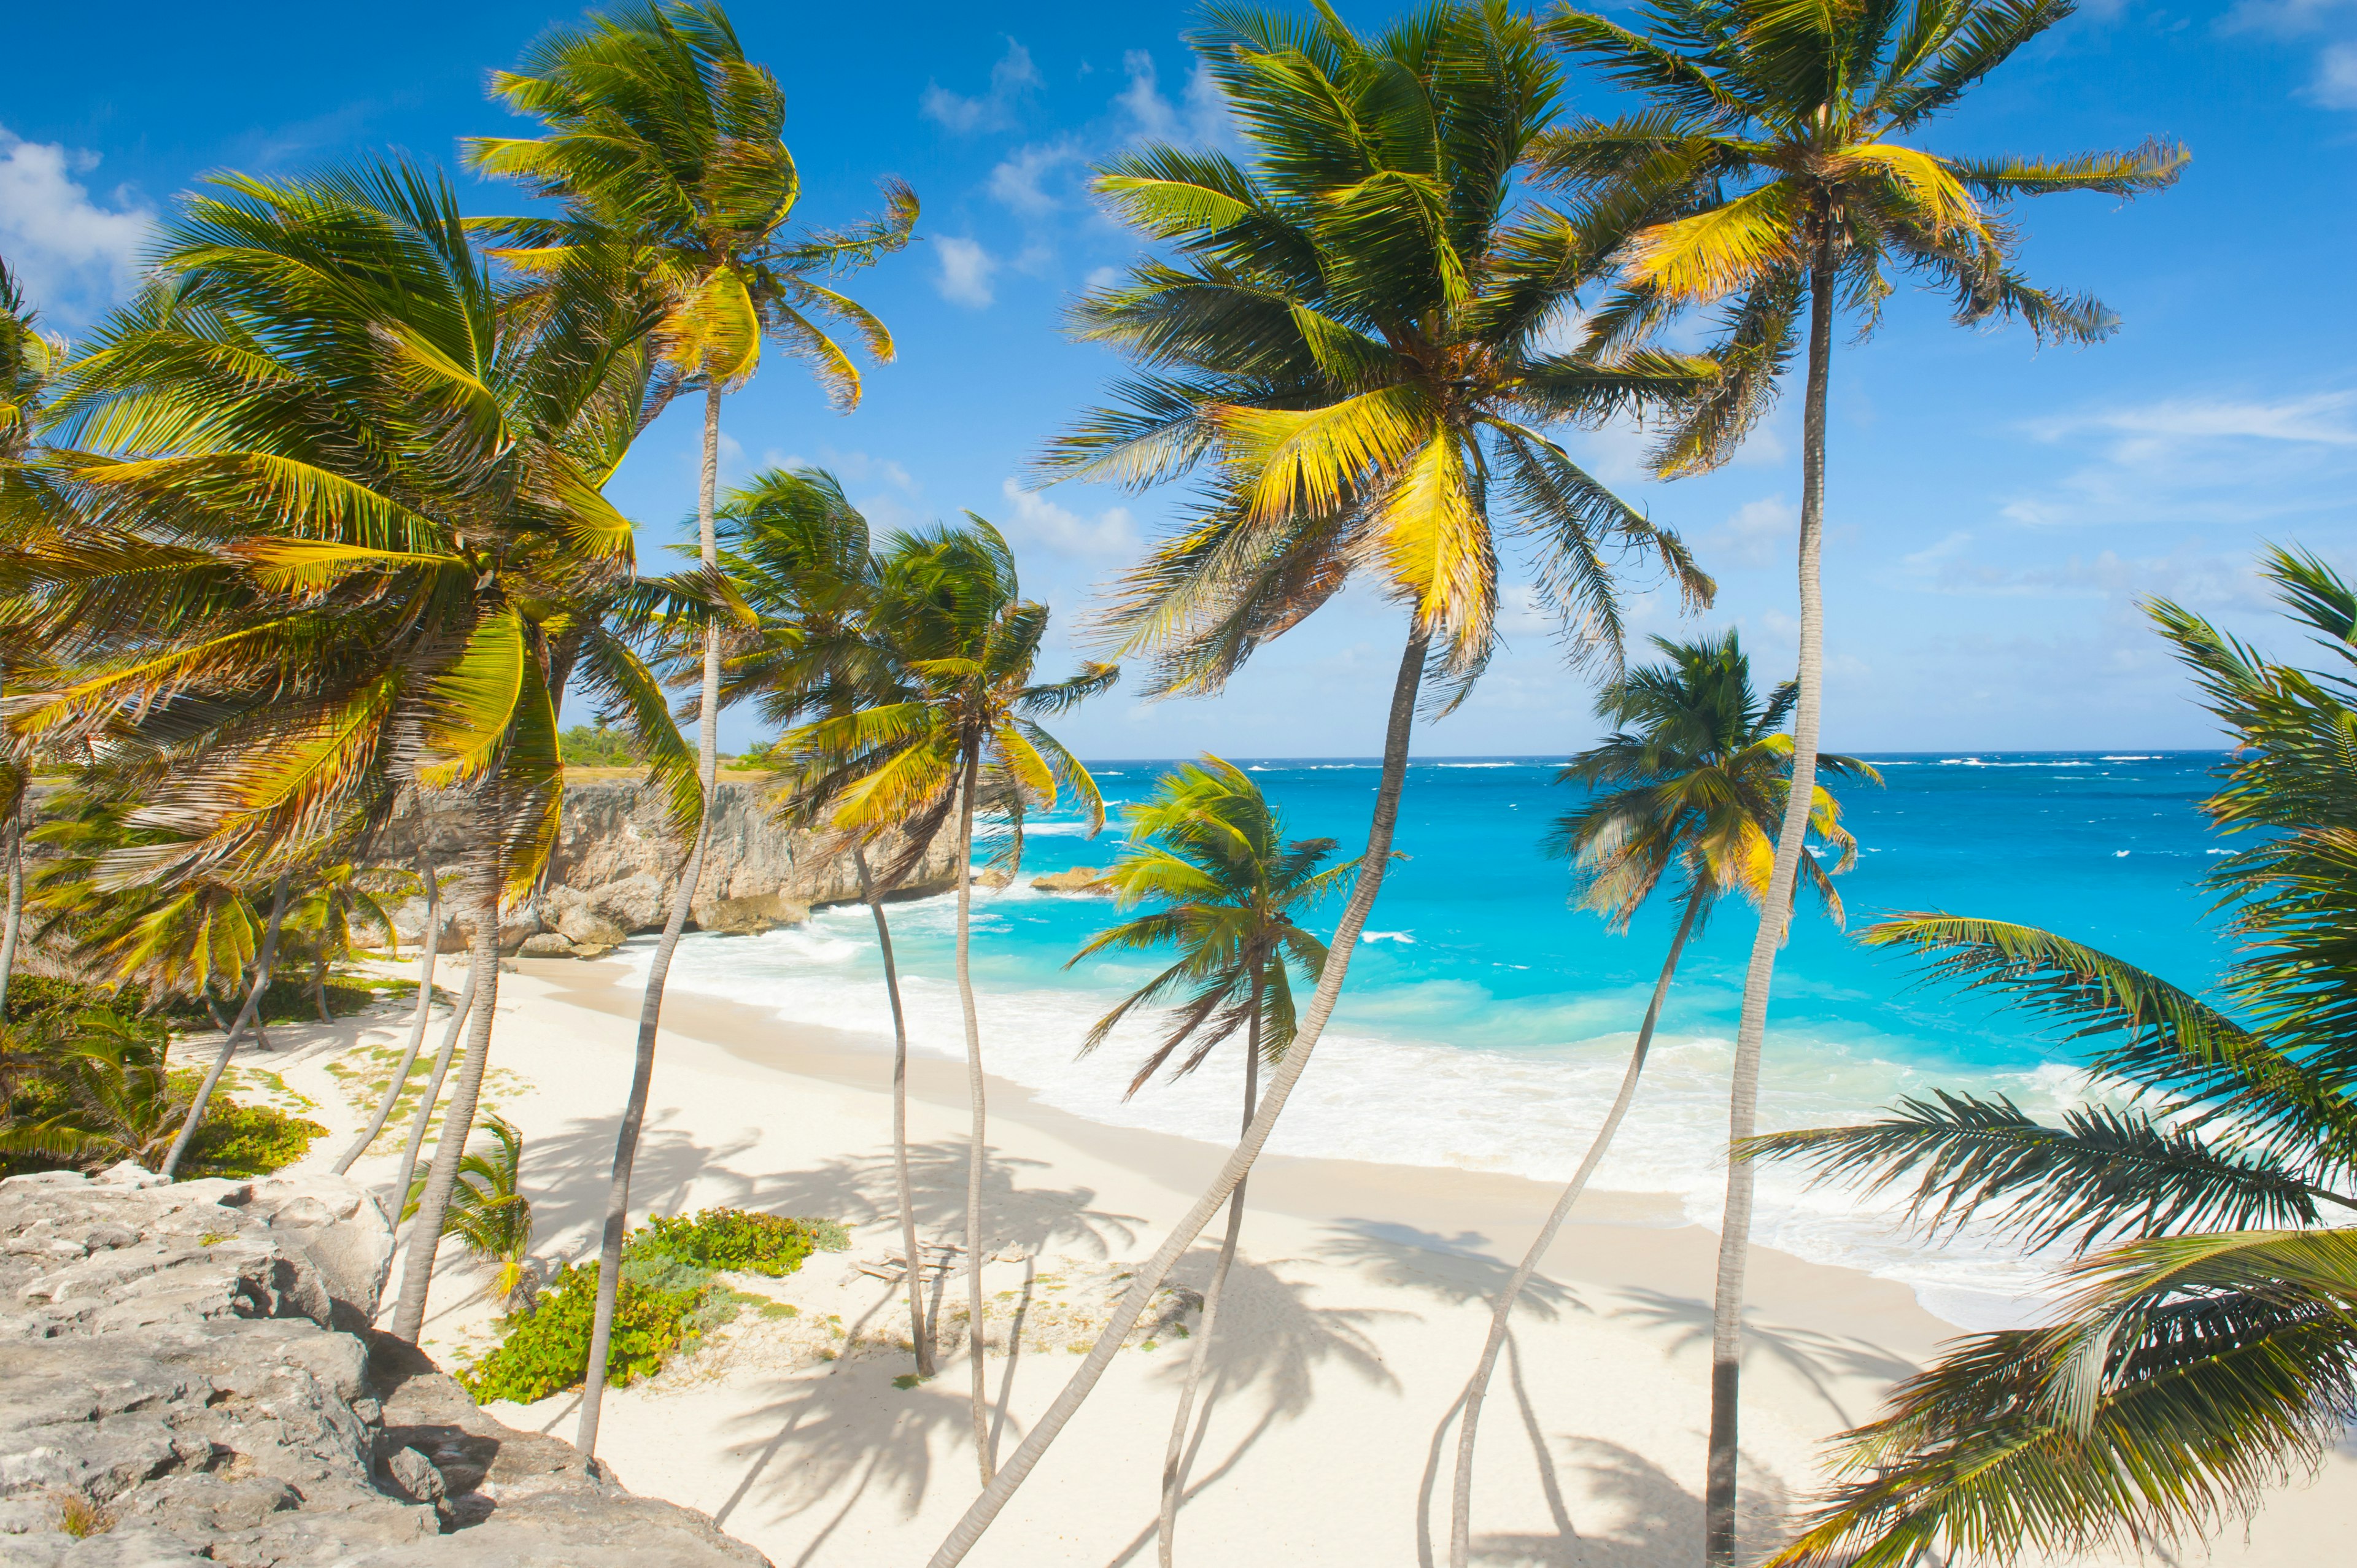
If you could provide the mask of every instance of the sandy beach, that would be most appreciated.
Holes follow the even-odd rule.
[[[609,1395],[600,1454],[631,1488],[700,1508],[783,1566],[921,1563],[976,1488],[963,1354],[948,1356],[933,1381],[909,1388],[905,1299],[857,1266],[895,1251],[886,1044],[788,1026],[753,1008],[675,993],[668,1005],[632,1218],[725,1204],[845,1221],[854,1245],[749,1289],[776,1298],[651,1381]],[[1271,1156],[1254,1175],[1242,1251],[1222,1310],[1178,1550],[1195,1561],[1350,1565],[1445,1561],[1453,1410],[1480,1343],[1491,1298],[1554,1197],[1535,1182],[1462,1171]],[[1669,1198],[1599,1193],[1581,1205],[1534,1283],[1485,1411],[1476,1495],[1475,1560],[1485,1564],[1680,1565],[1698,1561],[1713,1234],[1684,1222]],[[1020,1085],[992,1079],[987,1289],[1017,1327],[1016,1351],[986,1362],[1002,1454],[1063,1383],[1087,1335],[1090,1305],[1156,1242],[1211,1173],[1223,1151],[1182,1138],[1099,1125],[1039,1104]],[[1953,1333],[1900,1284],[1762,1250],[1754,1254],[1743,1432],[1746,1553],[1771,1544],[1786,1506],[1813,1486],[1820,1441],[1875,1412],[1883,1391]],[[522,1129],[538,1255],[553,1263],[591,1254],[640,1003],[613,964],[522,961],[502,980],[488,1102]],[[1188,1348],[1178,1339],[1126,1351],[970,1561],[1009,1568],[1151,1562],[1157,1475]],[[2276,1493],[2248,1532],[2236,1525],[2201,1552],[2149,1558],[2269,1566],[2332,1562],[2357,1483],[2357,1455],[2343,1446],[2316,1484]],[[276,1051],[245,1058],[318,1104],[317,1164],[331,1160],[361,1121],[331,1066],[401,1041],[407,1010],[389,1005],[334,1026],[273,1029]],[[911,1136],[926,1238],[959,1240],[966,1118],[961,1067],[920,1055],[912,1063]],[[428,1316],[425,1348],[448,1365],[490,1343],[487,1271],[447,1251]],[[570,1395],[498,1412],[513,1424],[571,1434]],[[1181,1264],[1185,1283],[1209,1274],[1215,1232]],[[393,1160],[371,1155],[353,1175],[382,1185]]]

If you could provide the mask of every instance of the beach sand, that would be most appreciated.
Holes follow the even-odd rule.
[[[888,1045],[786,1025],[753,1008],[677,993],[671,997],[633,1197],[633,1219],[722,1204],[843,1219],[855,1240],[784,1280],[745,1282],[781,1304],[747,1316],[652,1381],[608,1394],[600,1455],[631,1488],[702,1509],[784,1567],[922,1563],[977,1488],[963,1350],[911,1388],[905,1296],[856,1266],[894,1251]],[[1485,1332],[1490,1301],[1553,1201],[1554,1190],[1521,1177],[1272,1155],[1253,1175],[1241,1253],[1222,1310],[1178,1548],[1188,1561],[1301,1566],[1445,1563],[1454,1409]],[[1534,1283],[1485,1408],[1476,1485],[1475,1562],[1622,1568],[1698,1562],[1714,1234],[1684,1222],[1668,1197],[1598,1193],[1582,1202]],[[995,1310],[1026,1315],[1016,1354],[985,1360],[998,1452],[1006,1454],[1077,1366],[1092,1299],[1152,1247],[1214,1172],[1224,1150],[1177,1137],[1094,1124],[1038,1103],[1020,1085],[992,1079],[987,1230]],[[1744,1545],[1755,1557],[1815,1482],[1821,1440],[1874,1413],[1885,1389],[1955,1333],[1894,1283],[1754,1249],[1743,1413]],[[489,1102],[521,1127],[538,1256],[556,1262],[592,1256],[640,997],[611,964],[524,961],[502,978]],[[1159,1472],[1189,1342],[1125,1350],[969,1562],[988,1568],[1151,1563]],[[2166,1562],[2304,1565],[2352,1560],[2344,1522],[2357,1498],[2357,1454],[2343,1450],[2316,1483],[2273,1493],[2256,1524]],[[911,1133],[925,1237],[961,1240],[966,1125],[963,1064],[921,1055],[911,1061]],[[405,1008],[334,1026],[272,1031],[278,1050],[245,1058],[318,1102],[318,1163],[331,1161],[360,1122],[328,1067],[403,1037]],[[490,1343],[489,1272],[447,1246],[425,1338],[447,1365]],[[570,1395],[497,1412],[514,1424],[571,1436],[577,1401]],[[1180,1265],[1179,1279],[1199,1287],[1210,1272],[1222,1216]],[[393,1159],[371,1155],[353,1175],[382,1185]]]

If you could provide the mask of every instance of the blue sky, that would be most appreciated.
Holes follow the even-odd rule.
[[[1827,743],[1852,750],[2200,746],[2214,737],[2136,606],[2162,593],[2274,640],[2249,564],[2261,541],[2295,542],[2356,564],[2357,386],[2347,292],[2357,139],[2357,0],[2258,0],[2189,9],[2109,0],[2062,24],[1921,138],[1938,151],[2061,153],[2163,137],[2186,142],[2195,160],[2178,188],[2132,204],[2073,196],[2020,209],[2032,275],[2103,295],[2125,326],[2101,348],[2040,351],[2025,331],[1961,332],[1932,297],[1900,298],[1874,341],[1839,355],[1832,390]],[[834,225],[874,209],[878,176],[910,179],[924,200],[923,242],[850,285],[895,328],[901,358],[871,374],[864,407],[839,417],[782,358],[727,406],[727,477],[786,459],[831,465],[880,525],[977,510],[1016,542],[1028,588],[1058,609],[1057,673],[1091,589],[1175,517],[1180,494],[1022,488],[1031,456],[1119,367],[1059,332],[1065,303],[1137,249],[1085,196],[1088,162],[1147,135],[1220,143],[1232,134],[1182,43],[1195,10],[1182,5],[807,6],[748,0],[731,12],[748,48],[784,81],[807,221]],[[390,147],[451,163],[457,136],[513,126],[483,95],[483,77],[572,10],[481,0],[466,5],[23,7],[9,25],[17,70],[0,113],[0,245],[60,331],[80,328],[125,290],[152,217],[210,169],[284,173]],[[1117,693],[1063,722],[1085,756],[1361,755],[1373,751],[1401,633],[1396,612],[1370,596],[1341,600],[1260,657],[1219,701],[1146,704]],[[1645,481],[1631,432],[1574,436],[1590,467],[1692,542],[1723,586],[1709,624],[1739,624],[1764,675],[1790,663],[1794,596],[1787,558],[1798,492],[1796,410],[1790,403],[1725,470],[1670,485]],[[1418,737],[1426,754],[1556,753],[1593,736],[1587,689],[1562,663],[1542,620],[1511,611],[1509,649],[1462,711]],[[614,485],[650,553],[674,540],[692,501],[694,434],[683,410],[651,430]],[[1679,628],[1666,602],[1639,597],[1642,631]],[[466,181],[471,209],[508,209],[511,192]],[[1603,109],[1604,90],[1575,77],[1571,104]],[[1343,14],[1373,27],[1393,9],[1354,3]]]

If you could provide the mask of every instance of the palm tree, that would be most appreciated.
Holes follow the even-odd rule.
[[[765,470],[737,489],[718,512],[722,571],[754,618],[750,630],[739,633],[724,660],[721,702],[753,699],[765,724],[789,727],[816,714],[845,714],[912,695],[888,639],[869,633],[868,618],[879,576],[866,522],[829,471],[809,467],[789,471]],[[907,1027],[886,901],[914,865],[940,830],[936,822],[920,833],[905,829],[879,879],[860,837],[852,836],[850,849],[864,900],[875,923],[894,1036],[892,1081],[894,1166],[916,1376],[934,1375],[933,1337],[926,1328],[923,1280],[907,1145]],[[809,802],[796,802],[789,789],[781,798],[782,820],[807,826]]]
[[[1797,694],[1794,682],[1781,682],[1763,703],[1752,691],[1748,656],[1733,630],[1687,642],[1652,639],[1668,661],[1633,671],[1603,687],[1595,704],[1598,717],[1620,728],[1567,762],[1557,781],[1583,787],[1589,798],[1558,821],[1547,843],[1549,853],[1574,861],[1579,890],[1576,901],[1623,933],[1670,872],[1683,878],[1680,915],[1617,1095],[1580,1164],[1495,1304],[1487,1339],[1462,1402],[1456,1461],[1450,1545],[1450,1568],[1464,1568],[1468,1560],[1475,1436],[1483,1401],[1517,1301],[1608,1150],[1633,1099],[1683,950],[1719,899],[1733,892],[1758,905],[1770,886],[1776,832],[1788,783],[1792,738],[1781,731]],[[1829,877],[1853,865],[1857,849],[1830,792],[1818,785],[1810,824],[1821,849],[1835,856],[1830,868],[1804,851],[1802,866],[1831,920],[1842,923],[1842,902]],[[1870,764],[1829,753],[1820,757],[1821,771],[1880,782]]]
[[[391,938],[393,929],[391,917],[377,895],[394,885],[385,875],[349,863],[320,868],[307,878],[306,890],[289,905],[285,929],[298,939],[299,956],[308,963],[314,1004],[320,1023],[333,1022],[325,988],[331,963],[348,958],[361,943],[361,931],[371,929]]]
[[[1870,927],[1864,940],[1920,954],[1932,977],[1994,992],[2081,1041],[2091,1079],[2126,1085],[2126,1105],[2091,1103],[2042,1125],[2006,1099],[1944,1090],[1902,1102],[1887,1121],[1756,1139],[1754,1155],[1805,1159],[1820,1176],[1877,1189],[1910,1184],[1906,1214],[1933,1237],[1976,1219],[2030,1246],[2064,1245],[2073,1288],[2049,1326],[1971,1336],[1893,1391],[1887,1414],[1836,1441],[1836,1484],[1775,1564],[1899,1568],[1937,1544],[1953,1559],[2160,1550],[2259,1507],[2264,1487],[2312,1470],[2344,1434],[2357,1384],[2357,1104],[2349,1072],[2357,988],[2348,934],[2357,928],[2357,864],[2350,859],[2348,736],[2357,726],[2357,591],[2315,557],[2276,549],[2264,568],[2291,614],[2330,654],[2324,672],[2277,663],[2165,600],[2147,607],[2238,748],[2204,811],[2222,832],[2252,835],[2209,876],[2242,951],[2212,1001],[2070,939],[2006,921],[1914,913]]]
[[[106,874],[117,879],[221,864],[256,874],[364,843],[407,790],[457,792],[471,822],[467,877],[477,996],[466,1060],[422,1204],[394,1326],[413,1340],[422,1321],[443,1217],[481,1082],[495,1011],[500,904],[529,887],[553,838],[562,792],[548,654],[578,605],[631,573],[631,526],[599,493],[639,424],[649,381],[648,324],[630,278],[578,262],[550,290],[511,300],[474,250],[446,180],[393,165],[280,183],[227,176],[167,223],[157,285],[104,328],[62,400],[68,424],[103,449],[60,457],[91,521],[91,538],[40,562],[56,633],[88,656],[90,670],[16,717],[19,733],[132,733],[165,761],[167,785],[145,810],[189,828],[172,843],[110,855]],[[691,770],[659,681],[619,639],[592,642],[574,672],[626,716],[665,715],[636,739],[662,780]],[[673,789],[667,798],[692,832],[701,795]]]
[[[10,1052],[37,1063],[40,1076],[62,1093],[23,1115],[14,1104],[0,1129],[0,1154],[38,1155],[97,1168],[126,1159],[151,1167],[162,1159],[186,1121],[191,1097],[172,1084],[167,1064],[167,1036],[161,1025],[131,1021],[101,1010],[8,1025]]]
[[[457,1237],[473,1255],[499,1266],[491,1292],[511,1316],[526,1309],[531,1273],[532,1208],[519,1188],[522,1136],[511,1123],[495,1113],[485,1116],[483,1125],[494,1140],[489,1153],[467,1152],[459,1162],[459,1173],[443,1224],[443,1234]],[[425,1187],[422,1180],[413,1184],[401,1218],[406,1221],[415,1214]]]
[[[1900,269],[1952,294],[1960,325],[2019,319],[2040,338],[2086,344],[2108,337],[2117,319],[2092,296],[2050,294],[2022,277],[2011,254],[2015,232],[1995,211],[2017,197],[2089,189],[2125,197],[2171,184],[2186,160],[2181,149],[2158,145],[2041,162],[2009,156],[1948,158],[1904,142],[2031,39],[2072,13],[2070,0],[1926,0],[1802,6],[1770,0],[1659,0],[1643,10],[1643,33],[1566,4],[1545,25],[1553,41],[1646,101],[1620,118],[1557,127],[1532,150],[1541,177],[1600,194],[1602,204],[1649,219],[1620,252],[1620,291],[1589,320],[1586,347],[1596,354],[1627,353],[1683,308],[1718,306],[1712,355],[1723,373],[1671,423],[1652,456],[1665,478],[1723,462],[1773,399],[1806,315],[1806,362],[1798,557],[1800,664],[1791,793],[1747,976],[1731,1092],[1731,1141],[1740,1144],[1755,1127],[1759,1069],[1775,953],[1785,935],[1813,794],[1820,722],[1823,614],[1819,578],[1825,484],[1825,411],[1835,317],[1846,304],[1870,333]],[[1750,1165],[1730,1160],[1716,1298],[1705,1556],[1715,1566],[1733,1561],[1741,1305],[1753,1194]]]
[[[1019,865],[1025,813],[1052,806],[1068,790],[1085,812],[1092,834],[1103,823],[1102,798],[1090,773],[1040,723],[1111,687],[1119,673],[1112,665],[1092,664],[1060,682],[1035,682],[1035,666],[1049,620],[1047,606],[1022,598],[1013,554],[996,527],[970,511],[965,524],[898,533],[887,543],[866,618],[869,637],[886,640],[906,683],[881,693],[889,699],[816,718],[781,737],[777,749],[789,760],[788,793],[803,814],[856,840],[899,833],[904,861],[919,855],[954,811],[958,849],[955,968],[966,1046],[971,1124],[965,1219],[973,1428],[984,1485],[992,1481],[981,1264],[986,1249],[981,1210],[987,1122],[980,1031],[970,971],[974,832],[978,805],[1006,816],[1013,832],[1004,860]]]
[[[1128,809],[1130,839],[1107,879],[1125,908],[1150,899],[1156,908],[1098,933],[1065,966],[1111,950],[1148,950],[1175,945],[1181,956],[1095,1023],[1082,1046],[1083,1055],[1098,1047],[1135,1008],[1170,1004],[1170,1020],[1129,1085],[1125,1099],[1150,1080],[1183,1045],[1190,1048],[1171,1075],[1174,1079],[1198,1069],[1219,1045],[1244,1031],[1242,1128],[1254,1120],[1260,1062],[1281,1060],[1296,1032],[1293,966],[1309,980],[1325,967],[1327,947],[1294,921],[1356,869],[1354,862],[1318,870],[1338,845],[1330,837],[1286,842],[1281,817],[1244,770],[1211,754],[1163,776],[1152,800]],[[1231,1197],[1226,1230],[1208,1287],[1163,1465],[1158,1553],[1164,1568],[1172,1563],[1178,1508],[1184,1493],[1187,1439],[1223,1289],[1238,1244],[1246,1189],[1240,1180]]]
[[[718,571],[716,511],[722,399],[754,374],[767,336],[811,365],[839,409],[856,407],[862,389],[856,367],[813,316],[849,324],[880,361],[894,357],[890,333],[866,310],[815,279],[866,264],[908,242],[919,210],[913,191],[890,184],[888,217],[845,233],[790,237],[784,232],[799,194],[798,171],[781,139],[785,96],[771,72],[748,61],[722,7],[673,1],[619,7],[543,38],[518,70],[494,76],[493,93],[515,112],[538,117],[551,133],[543,138],[467,138],[466,156],[474,166],[565,202],[561,219],[496,220],[481,226],[507,242],[498,253],[527,272],[557,273],[581,254],[622,253],[653,292],[665,392],[700,384],[705,394],[698,515],[701,567],[707,575]],[[631,1086],[619,1129],[602,1241],[598,1303],[576,1445],[594,1455],[628,1215],[630,1181],[648,1093],[668,967],[692,908],[705,845],[700,836],[689,847],[649,972]],[[703,651],[698,773],[707,814],[716,785],[720,625],[707,618]]]
[[[63,356],[63,345],[39,330],[38,313],[29,306],[13,273],[0,257],[0,536],[14,545],[55,528],[62,511],[55,488],[34,462],[44,406]],[[8,989],[20,937],[25,900],[23,843],[29,768],[25,759],[13,754],[0,763],[0,804],[5,804],[5,826],[0,826],[0,856],[5,860],[7,886],[5,921],[0,923],[0,1023],[6,1022]],[[41,662],[38,642],[23,638],[24,607],[12,603],[0,606],[0,686],[25,680],[27,666]]]
[[[1323,6],[1313,20],[1222,5],[1193,45],[1232,106],[1253,161],[1166,146],[1146,146],[1102,166],[1097,188],[1160,252],[1077,306],[1076,335],[1129,354],[1145,371],[1049,450],[1049,471],[1146,486],[1198,472],[1210,495],[1192,521],[1120,580],[1104,629],[1120,656],[1151,655],[1154,694],[1212,693],[1257,647],[1308,617],[1358,575],[1407,612],[1370,835],[1323,973],[1249,1131],[1219,1175],[1141,1269],[1088,1358],[935,1555],[936,1568],[962,1559],[1094,1385],[1168,1271],[1242,1180],[1311,1058],[1382,881],[1397,814],[1411,721],[1431,662],[1437,707],[1462,700],[1493,650],[1501,550],[1523,547],[1538,590],[1579,649],[1613,658],[1620,635],[1615,564],[1631,552],[1658,561],[1691,604],[1711,590],[1677,540],[1611,496],[1548,433],[1694,392],[1715,373],[1706,363],[1647,350],[1608,364],[1550,348],[1549,338],[1619,236],[1609,214],[1558,210],[1531,201],[1515,168],[1553,114],[1559,79],[1531,26],[1499,5],[1450,0],[1364,39]]]
[[[345,1173],[380,1135],[403,1093],[422,1046],[435,994],[434,976],[444,929],[441,909],[441,878],[430,855],[419,853],[414,879],[425,905],[421,924],[418,992],[405,1047],[370,1121],[331,1167],[338,1176]],[[393,930],[388,919],[385,929]]]
[[[406,1202],[405,1195],[412,1189],[420,1155],[451,1063],[476,1002],[479,978],[471,968],[447,1023],[444,1036],[426,1082],[422,1090],[393,1181],[389,1187],[389,1197]]]

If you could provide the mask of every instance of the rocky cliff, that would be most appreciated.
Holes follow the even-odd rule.
[[[634,1568],[768,1568],[767,1560],[693,1510],[629,1494],[557,1439],[514,1431],[489,1417],[413,1348],[365,1329],[392,1254],[392,1234],[373,1197],[339,1177],[160,1185],[131,1166],[113,1180],[55,1172],[0,1181],[0,1562],[24,1568],[537,1568],[628,1562]]]
[[[661,929],[682,849],[666,832],[654,793],[634,779],[599,779],[568,785],[545,891],[534,908],[518,912],[501,930],[504,947],[525,946],[537,956],[601,952],[628,934]],[[857,871],[848,852],[832,849],[816,834],[779,826],[770,819],[762,779],[722,779],[709,843],[693,908],[694,929],[749,933],[801,921],[812,908],[859,897]],[[378,854],[386,861],[405,863],[421,844],[444,864],[456,864],[465,850],[464,823],[454,806],[437,806],[395,820]],[[954,845],[946,834],[931,847],[899,897],[944,891],[954,885]],[[405,938],[416,936],[423,924],[423,904],[413,902],[398,917]],[[463,949],[466,938],[457,930],[444,940],[445,951]],[[888,857],[888,844],[870,855],[873,862]]]

